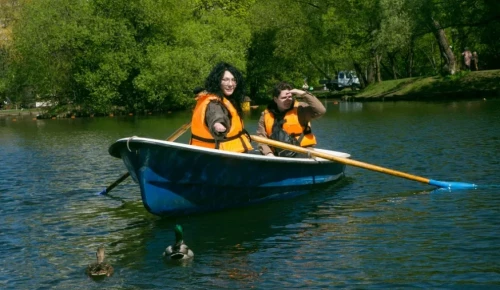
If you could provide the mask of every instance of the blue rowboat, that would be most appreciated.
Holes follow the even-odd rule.
[[[312,186],[333,182],[344,176],[345,164],[323,159],[268,157],[253,153],[244,154],[204,148],[185,144],[139,137],[131,137],[118,140],[109,147],[110,155],[122,159],[133,180],[139,184],[143,203],[146,209],[151,213],[157,215],[177,216],[244,206],[270,200],[287,198],[309,192]],[[334,151],[315,149],[315,150],[341,157],[349,157],[349,154]]]

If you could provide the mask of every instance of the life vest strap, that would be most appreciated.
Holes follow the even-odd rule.
[[[313,133],[312,132],[311,127],[307,125],[303,131],[303,132],[299,134],[295,133],[290,134],[290,136],[294,138],[298,137],[300,138],[297,138],[298,143],[300,144],[305,136],[305,135]]]
[[[191,137],[193,139],[208,143],[214,143],[215,145],[215,149],[219,149],[220,145],[220,143],[231,141],[237,139],[242,139],[241,136],[243,135],[247,135],[250,141],[250,134],[244,129],[234,136],[230,137],[226,137],[222,140],[216,140],[212,138],[205,138],[192,134]],[[243,146],[245,150],[245,152],[248,152],[248,148],[243,140],[241,140]]]

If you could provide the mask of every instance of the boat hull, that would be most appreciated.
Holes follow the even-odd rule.
[[[269,157],[253,154],[234,153],[154,139],[133,137],[117,140],[109,149],[110,155],[122,159],[135,182],[139,183],[143,204],[151,214],[177,216],[243,206],[270,200],[287,198],[309,192],[312,186],[332,182],[344,176],[345,165],[327,160],[318,160],[298,158],[287,158]],[[346,153],[328,151],[343,157],[350,157]]]

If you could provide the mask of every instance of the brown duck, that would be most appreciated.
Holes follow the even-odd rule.
[[[97,262],[90,264],[87,268],[86,272],[89,277],[103,277],[107,276],[108,277],[112,275],[114,271],[113,267],[109,264],[105,262],[104,263],[105,254],[104,249],[103,247],[99,247],[96,252]]]

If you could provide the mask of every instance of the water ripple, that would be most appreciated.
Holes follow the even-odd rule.
[[[81,287],[85,289],[228,288],[305,288],[312,289],[335,288],[493,288],[500,285],[500,202],[498,174],[500,167],[497,151],[500,146],[498,131],[500,104],[490,100],[487,105],[481,102],[466,102],[435,104],[416,103],[375,103],[334,105],[328,102],[328,113],[312,125],[319,142],[319,147],[350,152],[354,159],[438,180],[472,182],[482,185],[477,190],[447,191],[409,180],[360,168],[347,167],[345,178],[338,183],[316,189],[308,195],[249,208],[171,219],[152,216],[143,207],[138,186],[130,180],[124,181],[108,197],[96,194],[124,173],[124,163],[108,155],[107,148],[115,139],[135,135],[162,138],[185,122],[186,116],[130,118],[107,118],[43,121],[0,122],[0,204],[0,247],[0,289],[70,289]],[[175,264],[164,262],[160,253],[175,240],[173,227],[178,222],[185,228],[185,242],[195,251],[195,258],[191,263]],[[84,268],[95,259],[95,251],[100,244],[106,247],[107,259],[115,268],[115,276],[99,282],[86,278]],[[256,127],[258,115],[247,116],[250,130]]]

